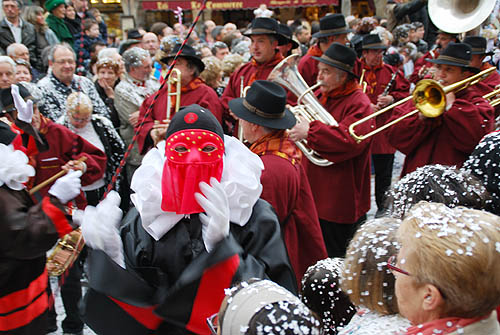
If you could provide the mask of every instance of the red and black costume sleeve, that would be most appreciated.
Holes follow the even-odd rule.
[[[62,205],[56,198],[46,197],[38,204],[34,205],[30,197],[26,191],[15,191],[8,188],[4,185],[0,189],[0,214],[2,218],[0,222],[0,333],[11,334],[44,334],[46,330],[46,311],[48,307],[48,298],[46,293],[47,279],[47,274],[45,270],[46,252],[56,243],[58,238],[73,230],[71,219],[66,213]]]

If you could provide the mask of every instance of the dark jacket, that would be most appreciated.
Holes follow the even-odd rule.
[[[28,48],[30,55],[30,62],[32,66],[41,71],[41,61],[40,56],[42,51],[38,49],[37,36],[34,26],[30,23],[23,20],[22,23],[22,43]],[[0,51],[2,54],[6,54],[6,50],[9,45],[15,43],[14,37],[7,23],[5,18],[0,21]]]

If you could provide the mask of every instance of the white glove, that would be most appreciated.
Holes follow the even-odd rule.
[[[86,243],[91,248],[104,251],[112,260],[123,268],[125,268],[123,249],[123,244],[119,232],[119,228],[122,217],[122,211],[119,207],[121,198],[116,191],[112,191],[96,207],[92,206],[87,206],[80,220],[83,236]]]
[[[19,87],[16,85],[11,85],[11,93],[13,97],[15,107],[17,111],[17,117],[18,119],[27,123],[31,123],[33,114],[33,102],[30,100],[26,101],[20,96],[19,91]]]
[[[211,185],[209,185],[204,182],[200,182],[199,186],[204,195],[195,192],[195,197],[198,203],[204,210],[206,214],[201,213],[199,216],[202,223],[202,235],[206,249],[209,253],[217,243],[229,235],[229,204],[227,196],[223,187],[213,176],[210,180]]]
[[[81,186],[81,182],[80,178],[83,172],[79,171],[70,170],[67,174],[60,178],[56,180],[53,186],[49,189],[48,193],[54,196],[60,200],[64,204],[78,196],[80,193]]]

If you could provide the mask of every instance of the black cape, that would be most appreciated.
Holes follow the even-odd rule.
[[[296,293],[298,289],[281,234],[278,219],[272,207],[265,200],[258,200],[253,209],[252,216],[244,227],[231,223],[229,236],[218,243],[209,254],[206,250],[202,241],[201,224],[197,214],[181,220],[157,242],[142,227],[140,216],[134,207],[124,219],[121,233],[127,269],[123,269],[115,263],[103,251],[91,250],[88,258],[89,288],[82,305],[85,322],[98,334],[210,334],[205,321],[207,317],[217,312],[224,295],[224,289],[249,278],[267,278]]]

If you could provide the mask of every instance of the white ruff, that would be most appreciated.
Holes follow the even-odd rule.
[[[35,176],[35,170],[32,166],[28,164],[29,160],[27,156],[20,150],[14,150],[10,144],[9,146],[0,143],[0,186],[6,185],[13,190],[21,190],[25,188],[24,183],[28,181],[29,177]]]
[[[260,178],[264,166],[260,158],[253,153],[235,138],[224,135],[225,149],[221,182],[228,197],[230,213],[230,221],[241,226],[245,225],[251,216],[253,207],[261,195],[262,189]],[[162,141],[145,155],[140,166],[133,175],[131,188],[135,193],[131,195],[131,199],[140,214],[144,229],[157,241],[182,219],[184,215],[161,210],[161,181],[163,168],[165,160],[165,141]]]

